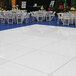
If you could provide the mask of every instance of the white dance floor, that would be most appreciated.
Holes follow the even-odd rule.
[[[0,31],[0,76],[76,76],[76,28],[58,27],[54,26],[38,25],[37,24],[35,25],[28,26],[12,29],[8,30]]]

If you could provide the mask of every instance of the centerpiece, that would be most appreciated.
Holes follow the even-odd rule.
[[[75,13],[76,9],[74,7],[70,7],[72,8],[70,9],[72,13]]]

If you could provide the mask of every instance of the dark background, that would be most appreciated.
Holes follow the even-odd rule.
[[[35,10],[40,8],[32,8],[34,4],[35,2],[36,4],[37,2],[38,6],[44,5],[45,9],[47,9],[48,8],[51,1],[51,0],[46,1],[48,0],[26,0],[27,4],[27,10],[31,11],[30,10],[32,11],[32,10],[36,9]],[[18,0],[20,1],[17,0],[16,3],[16,4],[21,5],[21,1],[26,1],[24,0]],[[20,5],[19,8],[21,7]]]
[[[16,4],[21,5],[21,1],[26,1],[27,3],[27,10],[30,11],[37,10],[41,8],[33,8],[31,7],[35,4],[33,3],[37,3],[40,7],[40,5],[43,5],[46,10],[48,10],[50,2],[52,1],[50,0],[17,0],[16,3]],[[64,3],[64,0],[55,0],[54,10],[58,9],[59,5]],[[69,6],[71,6],[71,0],[67,0],[68,7]],[[21,7],[20,5],[19,8]]]
[[[37,10],[41,8],[32,8],[35,2],[36,3],[40,6],[43,5],[46,10],[48,10],[49,5],[51,1],[52,0],[16,0],[16,4],[19,5],[19,9],[21,9],[21,3],[22,1],[26,1],[27,3],[27,10],[30,11]],[[0,0],[0,7],[5,8],[3,9],[10,10],[11,8],[11,0]],[[54,8],[56,8],[57,9],[60,4],[65,2],[63,1],[65,0],[55,0],[55,4]],[[71,0],[67,0],[68,6],[71,6]]]

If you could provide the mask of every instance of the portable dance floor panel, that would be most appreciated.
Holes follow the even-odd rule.
[[[0,31],[0,76],[31,76],[63,76],[76,76],[76,29],[74,28],[59,27],[53,26],[49,26],[37,24],[34,25],[18,28],[8,30]]]

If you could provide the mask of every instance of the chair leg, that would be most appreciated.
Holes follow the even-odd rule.
[[[68,27],[70,22],[68,19]]]
[[[75,20],[75,27],[76,25],[76,18]]]
[[[61,19],[58,19],[57,24],[59,24],[60,20]]]
[[[63,25],[68,25],[69,27],[70,21],[69,19],[68,19],[63,19]],[[67,22],[67,23],[66,24],[66,22]]]
[[[76,20],[75,22],[75,27],[76,25]]]
[[[8,24],[13,24],[13,19],[8,19]]]

